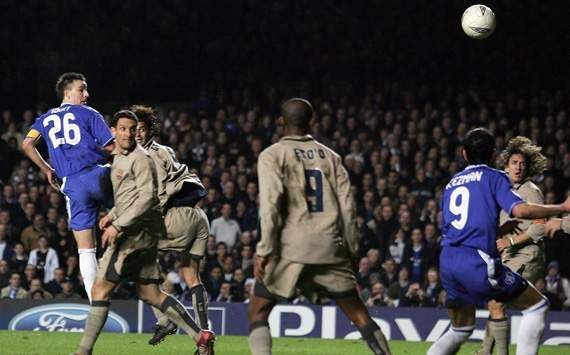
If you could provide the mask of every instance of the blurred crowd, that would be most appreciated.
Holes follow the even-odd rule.
[[[208,192],[201,205],[211,221],[211,234],[200,274],[213,302],[248,302],[253,282],[252,267],[257,239],[258,193],[256,162],[261,150],[280,139],[282,131],[276,124],[281,100],[290,95],[307,97],[313,104],[316,115],[312,130],[313,136],[340,154],[349,173],[357,206],[357,221],[361,237],[361,254],[357,263],[357,279],[362,297],[368,306],[441,307],[445,296],[440,283],[438,269],[441,233],[439,201],[442,186],[465,165],[460,151],[462,142],[470,127],[484,126],[495,132],[497,153],[502,150],[510,138],[523,134],[542,147],[549,161],[546,173],[534,180],[544,193],[546,203],[558,203],[567,195],[570,180],[569,119],[570,87],[556,91],[524,89],[488,91],[450,86],[410,86],[387,82],[357,91],[350,85],[329,85],[317,91],[302,83],[290,88],[269,88],[257,96],[249,89],[204,91],[192,102],[170,107],[157,107],[161,120],[161,132],[155,139],[174,148],[180,161],[196,170]],[[20,152],[19,144],[38,112],[35,108],[20,113],[4,109],[0,123],[0,178],[3,182],[0,210],[0,286],[2,298],[60,298],[85,297],[79,272],[76,246],[68,226],[64,199]],[[554,309],[570,308],[569,262],[565,257],[570,249],[568,242],[559,237],[545,241],[547,273],[535,285],[551,299]],[[166,254],[159,258],[165,272],[164,290],[183,299],[190,296],[179,271],[175,255]],[[116,288],[113,298],[135,298],[134,284],[126,282]],[[294,302],[308,302],[301,294]],[[321,298],[318,302],[329,303],[329,299]],[[101,112],[108,117],[113,112]]]

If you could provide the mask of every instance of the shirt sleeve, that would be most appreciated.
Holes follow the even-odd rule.
[[[343,237],[347,244],[348,250],[351,256],[357,256],[358,254],[360,235],[357,230],[356,219],[356,209],[353,196],[351,192],[351,185],[348,173],[339,159],[335,168],[337,187],[336,189],[339,206],[341,214],[343,233]]]
[[[111,224],[120,231],[124,228],[131,226],[139,222],[140,218],[146,214],[152,206],[158,204],[156,192],[156,185],[153,179],[153,172],[154,168],[153,163],[150,157],[143,155],[135,158],[132,167],[132,171],[137,189],[137,198],[131,206],[115,220]]]
[[[42,127],[40,118],[37,118],[36,120],[31,126],[26,136],[28,138],[37,139],[41,136],[42,132]]]
[[[539,219],[537,220],[533,220],[526,232],[526,233],[534,242],[538,242],[544,237],[545,233],[545,227],[546,219]],[[526,201],[532,203],[539,204],[543,204],[544,200],[542,192],[538,189],[532,188],[529,192],[528,197]]]
[[[270,152],[266,151],[259,156],[258,163],[259,194],[260,202],[259,212],[261,237],[256,249],[257,256],[268,256],[273,252],[275,243],[278,238],[278,234],[282,223],[280,212],[281,201],[284,190],[283,181],[283,176],[281,168],[273,155]]]
[[[101,114],[95,111],[91,116],[90,129],[91,127],[91,133],[95,139],[99,147],[104,147],[111,143],[114,139],[110,130]]]
[[[494,194],[496,201],[501,208],[511,216],[512,216],[512,209],[517,205],[524,202],[520,195],[514,191],[513,187],[508,178],[505,174],[497,174],[495,177],[495,194]]]

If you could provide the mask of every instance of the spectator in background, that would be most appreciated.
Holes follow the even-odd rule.
[[[33,299],[41,298],[42,299],[52,299],[53,295],[44,289],[43,286],[42,281],[38,278],[33,278],[30,283],[28,293],[28,298]],[[42,296],[40,297],[36,295],[38,293]]]
[[[423,288],[423,292],[422,307],[437,307],[440,294],[442,290],[438,269],[433,267],[428,270],[427,274],[427,278],[425,284]]]
[[[19,242],[14,244],[13,253],[12,257],[9,261],[10,269],[22,273],[28,263],[28,256],[25,251],[23,244]]]
[[[425,264],[426,260],[425,255],[425,250],[423,240],[423,236],[422,232],[420,228],[413,228],[411,235],[411,239],[412,243],[406,246],[404,253],[404,257],[402,262],[411,272],[410,278],[411,282],[423,283],[424,275],[426,271]]]
[[[9,268],[7,261],[3,260],[0,260],[0,290],[5,287],[9,284],[10,275]]]
[[[0,224],[4,225],[5,227],[6,239],[12,243],[17,242],[20,238],[20,229],[13,224],[11,220],[11,215],[9,211],[7,210],[0,210]]]
[[[45,217],[41,214],[35,214],[33,220],[33,224],[25,228],[22,232],[21,241],[26,251],[30,251],[38,248],[38,242],[41,236],[48,238],[50,235],[45,222]]]
[[[232,294],[231,293],[231,284],[228,282],[223,282],[220,287],[220,290],[218,295],[215,300],[216,302],[227,303],[232,302],[233,298]]]
[[[67,257],[66,262],[66,278],[72,281],[77,290],[80,290],[80,293],[83,288],[78,288],[79,282],[80,271],[79,270],[79,260],[77,255],[71,255]]]
[[[11,244],[7,240],[6,227],[5,225],[0,223],[0,260],[9,260],[11,257],[13,253],[13,248]]]
[[[30,256],[28,262],[31,265],[35,266],[38,272],[38,276],[42,278],[44,283],[46,284],[52,280],[54,276],[54,270],[59,268],[59,260],[56,251],[48,246],[48,241],[45,236],[41,236],[38,240],[38,248],[31,251]]]
[[[562,308],[566,309],[570,307],[570,284],[569,280],[561,275],[559,271],[559,263],[556,261],[552,261],[548,264],[547,271],[547,276],[545,277],[546,285],[546,290],[552,294],[556,295],[558,301],[554,304],[561,304]]]
[[[387,295],[385,287],[381,282],[378,281],[372,284],[370,293],[369,297],[365,301],[366,306],[370,307],[375,306],[394,306],[393,302]]]
[[[229,249],[233,248],[237,241],[241,232],[239,225],[237,221],[231,218],[232,209],[231,204],[227,203],[223,203],[221,211],[221,217],[217,218],[212,221],[211,228],[211,234],[214,235],[215,239],[217,243],[224,242]]]
[[[220,266],[214,266],[211,270],[208,278],[207,279],[206,288],[211,298],[214,300],[217,298],[220,292],[221,284],[223,280],[222,274],[222,270]]]
[[[407,247],[406,236],[402,229],[397,229],[392,235],[390,239],[389,245],[387,249],[387,254],[386,259],[390,258],[394,260],[397,264],[401,264],[405,261],[404,258],[405,257],[404,253]]]
[[[55,233],[54,233],[51,241],[51,245],[56,251],[58,255],[58,259],[62,262],[66,260],[68,256],[76,253],[77,248],[73,233],[69,230],[68,225],[67,219],[63,217],[59,217],[57,221]]]
[[[388,295],[391,299],[400,301],[405,297],[408,292],[410,286],[409,271],[406,267],[402,267],[398,274],[398,281],[393,284],[390,287],[388,291]],[[395,304],[398,306],[400,304]]]
[[[49,281],[49,282],[45,284],[45,289],[53,295],[56,295],[62,292],[63,287],[62,285],[66,280],[65,274],[65,270],[59,267],[54,270],[53,275],[53,279]]]
[[[380,276],[380,281],[384,286],[388,288],[398,281],[398,274],[397,265],[394,260],[390,258],[386,260],[383,264],[383,270]]]
[[[73,283],[68,280],[64,280],[61,284],[61,288],[62,288],[61,292],[57,293],[55,297],[57,299],[78,299],[82,297],[79,294],[74,291],[74,288]]]
[[[0,298],[17,299],[23,299],[27,297],[28,293],[22,286],[22,281],[21,276],[18,272],[13,272],[10,277],[9,284],[7,287],[3,288],[0,292]]]

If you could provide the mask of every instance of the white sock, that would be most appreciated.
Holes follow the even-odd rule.
[[[90,249],[78,249],[79,257],[79,264],[80,270],[84,283],[85,290],[88,296],[90,303],[91,301],[91,289],[95,280],[97,267],[96,248]]]
[[[472,333],[474,329],[474,325],[472,326],[468,326],[455,328],[454,326],[450,327],[448,331],[433,344],[428,351],[426,355],[438,355],[455,354],[461,345],[469,338]]]
[[[545,318],[549,303],[545,298],[536,304],[522,311],[523,316],[521,318],[517,341],[516,355],[534,355],[538,353],[539,342],[545,326]]]

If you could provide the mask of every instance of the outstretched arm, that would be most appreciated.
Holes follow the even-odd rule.
[[[542,205],[530,203],[521,203],[513,207],[512,211],[512,215],[518,218],[531,219],[536,219],[545,218],[558,215],[564,213],[570,212],[570,196],[563,204],[553,205]]]

